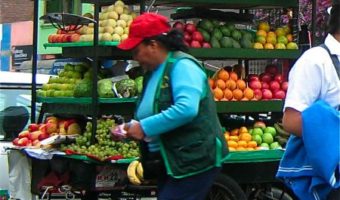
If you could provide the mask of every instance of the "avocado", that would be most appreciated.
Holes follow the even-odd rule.
[[[223,36],[227,36],[227,37],[231,36],[231,33],[227,26],[221,26],[220,29],[223,35]]]
[[[218,27],[220,24],[220,22],[218,20],[214,19],[213,18],[212,23],[214,26],[214,27]]]
[[[231,48],[233,46],[232,43],[232,38],[228,37],[223,37],[220,41],[222,47],[225,48]]]
[[[254,41],[254,38],[252,33],[247,31],[244,31],[242,34],[242,39],[245,39],[251,41],[251,42]]]
[[[231,32],[236,29],[234,24],[226,24],[223,26],[226,26]]]
[[[252,43],[249,39],[243,38],[242,38],[240,42],[240,43],[243,49],[244,48],[252,48],[253,44]]]
[[[238,30],[233,30],[231,34],[233,39],[234,39],[238,41],[242,38],[242,35],[240,31]]]
[[[212,37],[210,41],[210,43],[213,49],[214,48],[221,48],[221,46],[219,40],[214,37]]]
[[[210,34],[208,32],[201,28],[198,28],[198,30],[202,35],[204,39],[204,41],[210,41]]]
[[[218,40],[222,39],[223,35],[219,28],[216,28],[213,30],[212,37],[214,37]]]
[[[198,27],[203,29],[209,32],[210,33],[213,31],[214,27],[213,23],[209,20],[207,19],[203,19],[198,23]]]
[[[231,39],[232,41],[232,47],[235,48],[241,48],[241,46],[239,42],[233,39]]]

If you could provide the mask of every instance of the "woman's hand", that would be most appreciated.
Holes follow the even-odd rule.
[[[129,123],[129,125],[125,127],[125,129],[127,132],[126,136],[137,140],[141,140],[144,139],[145,135],[143,130],[139,122],[135,121],[131,123]]]

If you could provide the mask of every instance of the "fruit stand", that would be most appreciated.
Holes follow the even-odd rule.
[[[100,63],[105,59],[127,60],[131,59],[130,53],[119,50],[115,46],[127,35],[128,22],[110,20],[123,15],[128,20],[135,15],[133,11],[126,10],[126,4],[139,4],[142,13],[146,2],[142,1],[117,1],[112,5],[112,1],[100,0],[82,0],[82,3],[94,3],[94,20],[87,19],[87,24],[64,24],[63,33],[59,32],[47,40],[44,48],[61,47],[63,58],[86,58],[84,64],[80,66],[67,65],[58,77],[54,77],[40,90],[36,90],[35,79],[37,68],[36,61],[37,43],[34,43],[33,59],[32,114],[31,121],[35,122],[35,107],[37,102],[42,103],[41,113],[38,120],[38,127],[31,126],[31,130],[21,134],[14,143],[27,155],[32,158],[32,192],[41,195],[41,182],[53,168],[61,166],[54,171],[71,173],[66,185],[73,186],[73,192],[83,199],[94,199],[100,191],[108,193],[114,198],[123,197],[152,197],[156,195],[156,188],[154,182],[134,184],[129,183],[129,164],[138,159],[137,144],[131,141],[111,141],[110,128],[119,124],[120,118],[107,117],[114,114],[124,116],[126,120],[132,119],[136,101],[135,94],[119,98],[120,92],[104,97],[99,94]],[[283,102],[286,89],[282,78],[284,72],[270,71],[273,67],[263,70],[263,75],[249,76],[250,61],[255,60],[275,59],[280,61],[281,68],[289,68],[291,64],[301,53],[295,46],[297,41],[296,19],[291,18],[291,31],[284,34],[279,31],[275,33],[267,27],[251,32],[213,20],[220,31],[209,32],[208,19],[203,26],[197,25],[199,33],[187,28],[189,53],[204,62],[211,60],[235,60],[243,68],[243,72],[237,70],[237,66],[218,69],[210,79],[212,90],[214,94],[218,113],[223,126],[228,126],[225,131],[225,137],[228,142],[230,151],[229,157],[223,166],[222,174],[218,177],[209,193],[208,199],[277,199],[293,199],[291,195],[275,177],[279,161],[284,151],[281,147],[285,142],[287,136],[278,122],[282,114]],[[298,5],[297,0],[288,0],[284,2],[276,0],[229,1],[217,0],[208,1],[202,0],[158,0],[149,6],[190,7],[199,8],[238,9],[245,11],[254,8],[289,8],[296,18]],[[44,149],[50,147],[43,139],[53,136],[72,142],[58,146],[63,153],[55,156],[50,160],[44,160],[31,156],[28,146],[33,146]],[[86,89],[87,93],[75,92],[77,87],[87,87],[86,84],[93,84]],[[275,36],[275,45],[272,38],[263,38],[267,32],[273,32]],[[37,11],[35,13],[35,38],[38,21]],[[187,16],[190,12],[185,11],[173,16]],[[124,27],[116,29],[106,28],[112,23],[116,23],[113,27]],[[105,182],[102,177],[109,177],[114,180]],[[39,1],[35,1],[35,12],[37,9]],[[109,14],[109,9],[119,15]],[[208,40],[205,30],[212,39]],[[71,36],[67,36],[67,31],[71,31]],[[76,193],[85,189],[86,193]],[[245,35],[251,39],[240,38]],[[78,134],[76,139],[71,137]],[[281,26],[277,30],[284,30]],[[126,12],[132,15],[125,16]],[[62,33],[66,36],[57,36]],[[266,88],[260,88],[267,84]],[[261,120],[266,122],[257,123]]]

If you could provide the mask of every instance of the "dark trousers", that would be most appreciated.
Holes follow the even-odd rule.
[[[167,176],[163,177],[158,180],[158,189],[159,193],[158,196],[158,200],[204,200],[216,177],[220,173],[221,168],[214,168],[205,172],[192,176],[185,178],[179,179],[175,179],[171,177]]]
[[[328,197],[327,200],[340,200],[340,188],[338,189],[336,189],[332,191],[331,192]]]

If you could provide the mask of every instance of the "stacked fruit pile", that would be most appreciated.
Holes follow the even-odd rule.
[[[273,31],[270,26],[267,22],[262,22],[258,24],[258,29],[256,33],[256,39],[253,48],[258,49],[298,49],[298,45],[294,42],[293,41],[293,35],[291,34],[291,30],[289,26],[285,26],[277,28]]]
[[[209,83],[214,95],[215,100],[218,101],[244,101],[255,100],[254,97],[254,93],[252,89],[248,87],[245,81],[241,79],[239,79],[238,74],[235,72],[229,72],[223,69],[220,69],[215,76],[211,79],[209,79]]]
[[[265,71],[265,72],[259,75],[253,74],[248,75],[248,83],[249,87],[253,89],[255,98],[259,100],[264,99],[262,100],[279,99],[284,99],[288,88],[288,82],[284,81],[283,82],[283,78],[282,74],[280,74],[277,66],[273,64],[271,64],[266,66]]]
[[[240,151],[259,150],[278,149],[282,149],[285,145],[287,141],[287,134],[281,127],[278,131],[276,128],[278,124],[273,125],[275,126],[268,126],[263,122],[259,121],[254,123],[253,127],[248,128],[244,126],[239,128],[233,129],[230,131],[226,131],[224,134],[226,140],[230,151]],[[284,138],[282,134],[286,134]]]
[[[60,149],[68,153],[89,155],[87,156],[100,160],[116,159],[125,158],[134,158],[139,156],[139,149],[137,143],[134,141],[113,141],[111,135],[111,129],[115,127],[115,123],[113,119],[99,119],[97,122],[97,126],[95,138],[97,143],[91,144],[90,140],[92,135],[92,122],[87,122],[86,128],[84,134],[76,138],[76,142],[72,144],[68,145],[62,145]]]
[[[31,124],[28,126],[28,130],[25,130],[20,133],[19,132],[18,138],[15,138],[12,143],[17,146],[28,147],[33,146],[38,148],[41,146],[40,141],[41,141],[51,136],[56,135],[72,135],[79,134],[81,133],[81,129],[79,125],[76,121],[75,119],[60,119],[56,117],[52,116],[46,118],[45,123],[39,124],[34,124],[36,123]]]
[[[58,29],[56,33],[57,34],[52,34],[48,36],[48,42],[51,43],[59,43],[74,42],[78,42],[80,38],[80,35],[78,31],[76,30],[74,25],[70,25],[65,27],[65,30],[62,30]]]
[[[125,5],[123,1],[118,0],[112,5],[102,8],[102,10],[99,14],[99,35],[98,39],[101,41],[114,41],[119,42],[127,38],[129,30],[129,26],[134,18],[136,17],[136,13],[131,10],[127,5]],[[93,41],[94,25],[90,24],[87,26],[82,27],[79,31],[81,35],[79,41]]]
[[[92,74],[92,72],[86,64],[79,64],[75,65],[69,64],[64,65],[64,69],[59,72],[58,75],[50,78],[47,84],[43,84],[42,89],[37,91],[37,96],[44,97],[70,97],[74,96],[75,89],[77,86],[82,80],[82,79],[86,79],[91,80]]]
[[[173,24],[173,28],[179,30],[183,32],[184,36],[184,40],[185,44],[189,47],[196,48],[202,48],[200,47],[207,48],[211,48],[209,41],[210,36],[205,35],[204,37],[201,32],[201,31],[197,30],[197,28],[195,24],[191,23],[187,23],[185,24],[179,21],[177,21]]]
[[[141,185],[143,181],[144,177],[144,172],[143,168],[142,163],[136,160],[133,160],[129,165],[127,169],[127,173],[129,181],[134,185]]]

